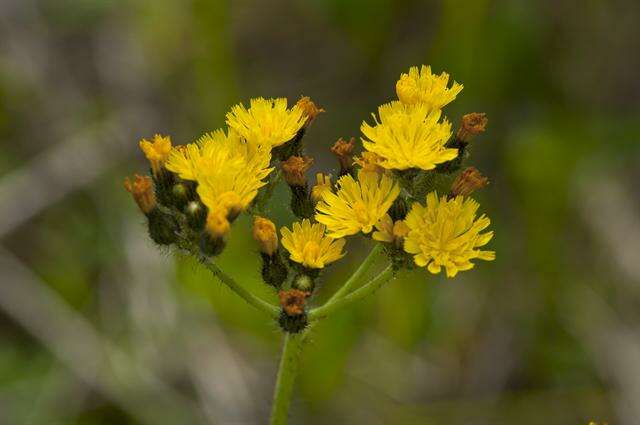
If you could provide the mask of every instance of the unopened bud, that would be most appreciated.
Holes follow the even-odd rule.
[[[474,167],[469,167],[462,171],[453,182],[449,196],[449,198],[454,198],[459,195],[467,196],[477,190],[487,186],[489,182],[488,178],[484,176]]]
[[[340,175],[346,175],[351,173],[353,168],[353,153],[355,145],[355,139],[353,136],[348,142],[341,138],[331,147],[331,152],[335,154],[339,161],[341,170],[340,171]]]
[[[189,202],[190,194],[190,190],[186,184],[181,182],[173,185],[171,192],[173,200],[173,204],[176,208],[181,209]]]
[[[313,164],[313,159],[308,156],[292,156],[282,163],[282,168],[284,173],[284,177],[289,186],[305,186],[307,181],[306,178],[306,173]]]
[[[314,279],[306,274],[298,274],[292,283],[292,288],[308,293],[312,293],[315,287]]]
[[[284,312],[289,316],[297,316],[302,315],[305,311],[306,300],[309,295],[310,297],[310,292],[300,290],[296,289],[291,289],[286,291],[280,291],[279,296],[280,304]]]
[[[461,125],[457,133],[456,138],[457,140],[468,144],[474,137],[484,132],[488,121],[485,113],[471,113],[463,116],[461,121]]]
[[[184,211],[189,227],[194,231],[198,231],[202,230],[206,222],[207,214],[207,209],[201,202],[197,201],[191,201],[185,206]]]
[[[380,165],[383,160],[384,159],[375,153],[367,151],[363,151],[359,157],[354,157],[354,163],[361,167],[361,172],[371,172],[380,174],[384,172],[384,168]]]
[[[325,110],[317,107],[310,97],[304,96],[298,100],[296,104],[299,108],[303,110],[304,113],[307,118],[305,125],[306,128],[314,121],[319,114],[325,112]]]
[[[267,218],[256,216],[254,218],[252,233],[254,238],[259,245],[262,253],[272,256],[277,251],[278,245],[278,239],[275,224]]]
[[[147,215],[158,206],[157,205],[152,180],[149,176],[141,176],[136,174],[132,181],[128,178],[125,179],[124,184],[125,189],[130,192],[133,198],[142,212]]]
[[[332,191],[331,179],[329,175],[326,175],[322,173],[316,173],[316,185],[313,186],[311,190],[311,197],[313,201],[317,203],[323,198],[323,194]]]
[[[174,217],[161,211],[159,208],[154,208],[151,212],[147,214],[148,222],[148,229],[150,238],[159,245],[170,245],[177,241],[178,237],[177,233],[179,229],[179,226]]]
[[[375,225],[376,231],[372,234],[373,239],[382,242],[393,243],[396,248],[402,247],[404,239],[409,233],[409,229],[404,220],[397,220],[394,222],[392,218],[387,214]]]
[[[208,213],[206,220],[204,233],[203,231],[200,238],[200,249],[203,254],[209,256],[217,256],[222,252],[225,246],[225,242],[224,238],[230,229],[230,224],[226,216],[226,210],[216,210],[218,211]]]

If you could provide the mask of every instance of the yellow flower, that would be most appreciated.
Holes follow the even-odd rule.
[[[484,215],[476,219],[476,214],[479,204],[472,199],[459,196],[450,200],[445,197],[438,197],[437,192],[430,192],[426,198],[426,206],[414,202],[405,220],[409,230],[404,242],[404,251],[414,255],[414,262],[421,267],[426,267],[431,273],[438,274],[443,266],[446,270],[447,277],[454,277],[458,272],[471,269],[474,265],[470,260],[479,259],[491,261],[495,259],[495,251],[484,251],[477,249],[488,243],[493,236],[493,232],[479,233],[490,225],[490,219]]]
[[[293,224],[293,232],[284,226],[281,230],[283,247],[289,251],[291,260],[301,264],[306,267],[311,268],[323,268],[324,266],[337,260],[344,256],[342,250],[345,244],[345,239],[334,239],[325,235],[325,226],[321,224],[316,223],[312,225],[308,219],[304,219],[301,224],[297,222]]]
[[[329,236],[337,238],[355,234],[361,231],[366,234],[372,231],[373,227],[386,213],[400,192],[399,186],[389,176],[360,172],[357,181],[350,175],[346,175],[340,178],[337,183],[337,193],[329,192],[324,193],[321,201],[316,206],[317,213],[315,217],[317,221],[327,226]]]
[[[363,151],[359,157],[354,157],[354,164],[361,166],[361,172],[369,172],[381,174],[385,171],[381,164],[384,159],[375,153],[367,151]]]
[[[218,210],[226,210],[230,215],[230,220],[235,215],[246,208],[255,197],[259,188],[265,184],[264,180],[273,169],[269,168],[270,156],[268,149],[243,140],[236,132],[230,130],[227,135],[221,129],[209,134],[206,134],[195,143],[173,149],[166,165],[167,169],[176,173],[182,178],[188,180],[195,180],[198,184],[197,191],[202,201],[211,211]]]
[[[440,123],[441,110],[430,111],[425,105],[408,106],[396,101],[378,107],[379,121],[374,114],[375,126],[371,126],[364,121],[360,129],[367,139],[362,139],[365,149],[378,155],[384,159],[378,164],[387,169],[398,169],[419,168],[425,170],[435,169],[436,165],[454,159],[458,154],[458,150],[444,147],[451,135],[451,125],[446,119]]]
[[[401,247],[404,239],[409,231],[407,224],[402,220],[393,221],[389,214],[386,214],[375,226],[376,230],[372,235],[373,240],[390,243],[394,243],[397,247]]]
[[[322,199],[324,192],[331,192],[332,188],[331,181],[331,177],[322,173],[316,173],[316,179],[317,183],[312,188],[311,193],[311,197],[314,202],[318,202]]]
[[[151,142],[143,138],[139,143],[141,149],[150,163],[154,175],[157,174],[168,158],[172,148],[171,140],[169,136],[163,136],[156,134]]]
[[[403,73],[397,82],[396,87],[398,98],[401,102],[409,105],[414,104],[421,103],[427,106],[429,110],[433,110],[440,109],[455,99],[457,95],[464,87],[460,84],[454,82],[451,88],[447,88],[449,79],[449,75],[444,72],[439,75],[432,74],[430,66],[423,65],[419,71],[417,67],[411,67],[408,74]]]
[[[223,211],[217,211],[213,212],[209,212],[206,220],[205,229],[209,234],[209,235],[215,239],[221,238],[229,232],[230,228],[230,224]]]
[[[308,117],[300,106],[294,105],[291,109],[287,109],[287,98],[268,99],[258,98],[251,99],[249,110],[242,104],[235,105],[226,116],[227,125],[249,142],[272,148],[283,144],[291,140],[302,127],[306,124]]]

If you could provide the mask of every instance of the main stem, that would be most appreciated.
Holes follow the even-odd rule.
[[[292,396],[294,382],[298,372],[302,348],[305,337],[305,332],[297,334],[286,333],[283,346],[282,356],[280,362],[276,383],[270,421],[270,425],[285,425],[288,420],[288,416],[289,408]]]

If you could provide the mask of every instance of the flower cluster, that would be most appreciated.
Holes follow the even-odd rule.
[[[396,272],[400,268],[424,267],[434,275],[444,270],[447,278],[472,268],[475,260],[494,260],[495,252],[481,249],[494,235],[485,231],[491,221],[484,215],[477,216],[479,204],[468,196],[487,185],[489,180],[473,167],[462,169],[471,141],[485,130],[487,119],[483,113],[465,114],[455,135],[442,110],[461,92],[463,86],[455,82],[449,85],[449,74],[433,74],[430,67],[421,66],[401,75],[396,85],[397,99],[379,106],[372,123],[362,122],[361,149],[354,138],[339,139],[330,150],[338,159],[335,181],[330,174],[317,172],[311,185],[306,178],[315,161],[304,152],[303,136],[323,110],[306,96],[290,107],[286,99],[252,99],[247,107],[239,103],[226,114],[227,128],[207,133],[191,143],[174,146],[169,137],[157,135],[150,141],[142,139],[140,147],[149,162],[150,175],[125,180],[125,186],[147,218],[151,238],[159,244],[173,246],[209,261],[222,252],[234,220],[244,211],[253,215],[253,233],[262,261],[261,275],[264,281],[278,292],[281,305],[280,325],[288,332],[300,332],[307,324],[307,301],[315,294],[317,280],[325,268],[343,257],[347,236],[362,235],[382,246]],[[299,220],[280,229],[280,239],[275,223],[267,217],[265,207],[274,188],[282,179],[289,186],[291,211]]]

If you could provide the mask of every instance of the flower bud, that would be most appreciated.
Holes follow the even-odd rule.
[[[207,208],[199,201],[191,201],[185,206],[184,211],[187,221],[187,223],[191,229],[195,231],[199,231],[203,229],[205,225],[207,216]]]
[[[295,316],[303,314],[305,310],[306,299],[310,296],[310,292],[303,291],[296,289],[292,289],[285,291],[280,291],[278,295],[279,295],[280,304],[283,310],[287,315],[291,316]]]
[[[154,176],[158,175],[164,166],[164,164],[168,158],[172,148],[171,140],[169,136],[163,136],[156,134],[151,142],[143,138],[139,143],[140,149],[142,150],[149,162]]]
[[[124,184],[125,189],[130,193],[141,211],[146,215],[156,208],[157,204],[152,181],[149,176],[141,176],[136,174],[132,181],[128,178],[125,179]]]
[[[384,168],[380,165],[382,161],[382,157],[381,157],[375,153],[367,151],[363,151],[359,157],[355,157],[353,163],[359,165],[361,168],[360,172],[372,172],[380,174],[384,173]]]
[[[284,177],[287,183],[291,186],[305,186],[307,181],[306,178],[306,173],[313,164],[313,159],[308,156],[292,156],[282,163],[282,168],[284,173]]]
[[[224,238],[230,229],[230,223],[226,217],[227,213],[225,210],[216,210],[218,211],[208,213],[206,220],[204,233],[203,231],[200,238],[200,248],[203,254],[209,256],[216,256],[221,253],[225,246]]]
[[[322,173],[316,173],[316,179],[317,183],[312,187],[311,192],[311,197],[314,202],[319,202],[322,198],[324,193],[332,191],[331,179],[329,175],[326,175]]]
[[[278,245],[278,239],[275,224],[268,219],[259,216],[255,216],[254,219],[252,233],[254,238],[260,247],[260,251],[268,256],[272,256],[277,251]]]
[[[449,199],[454,198],[460,195],[467,196],[477,190],[487,186],[489,182],[488,178],[484,176],[474,167],[468,167],[460,173],[452,184],[451,191],[449,195]]]
[[[171,191],[172,198],[173,202],[173,206],[179,209],[184,208],[189,201],[190,195],[190,189],[185,183],[179,182],[172,186]]]
[[[178,238],[177,234],[179,227],[174,217],[161,211],[159,208],[154,208],[151,212],[147,214],[148,222],[148,230],[150,238],[159,245],[170,245],[176,242]]]
[[[335,154],[339,161],[340,165],[340,176],[352,173],[353,167],[353,152],[355,145],[355,139],[356,138],[352,137],[348,142],[341,138],[331,147],[331,152]]]
[[[315,283],[313,278],[306,274],[298,274],[295,278],[292,283],[292,288],[308,293],[312,293],[315,287]]]
[[[468,143],[476,136],[484,132],[488,121],[485,113],[472,113],[462,116],[461,125],[457,133],[456,138],[459,142]]]
[[[396,220],[395,223],[387,213],[375,226],[376,230],[372,235],[373,239],[382,242],[393,243],[396,248],[402,247],[404,239],[409,233],[409,229],[404,220]]]
[[[319,114],[325,112],[325,110],[317,107],[310,97],[304,96],[298,100],[296,104],[299,108],[303,110],[307,118],[306,122],[304,126],[307,127],[314,121]]]

